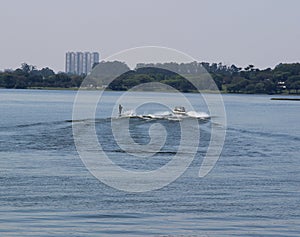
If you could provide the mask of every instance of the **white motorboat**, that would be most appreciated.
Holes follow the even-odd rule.
[[[172,112],[177,115],[186,115],[187,114],[185,108],[186,107],[180,106],[176,106],[173,110]]]

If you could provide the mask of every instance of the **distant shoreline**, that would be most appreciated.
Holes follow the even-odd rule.
[[[76,91],[80,90],[85,91],[107,91],[118,92],[122,91],[124,92],[127,90],[111,90],[107,88],[82,88],[72,87],[68,88],[58,87],[37,87],[19,88],[21,89],[13,88],[6,88],[0,87],[0,89],[9,90],[51,90],[56,91],[54,90],[61,91]],[[300,96],[300,93],[296,94],[294,93],[290,94],[286,93],[276,94],[253,93],[232,93],[224,91],[219,91],[220,94],[239,95],[266,95],[273,96],[271,95],[284,96]],[[273,97],[269,99],[272,100],[285,100],[296,101],[300,101],[300,98],[286,98],[282,97],[276,98],[277,97]],[[141,91],[135,90],[137,92],[172,92],[174,91],[169,91],[159,90],[155,91],[139,90]],[[206,90],[201,91],[204,93],[211,94],[218,94],[218,92]],[[191,91],[189,92],[179,92],[182,93],[199,93],[196,91]]]
[[[5,88],[51,90],[76,90],[84,84],[85,90],[100,90],[127,91],[146,83],[159,83],[167,85],[181,92],[192,93],[197,92],[197,88],[204,88],[200,92],[211,93],[249,94],[280,95],[300,95],[300,63],[280,63],[274,69],[268,68],[262,70],[251,65],[245,68],[241,68],[234,65],[229,66],[215,63],[193,62],[183,64],[175,63],[151,63],[149,64],[139,63],[133,71],[123,62],[118,61],[110,62],[103,61],[98,64],[93,73],[89,74],[89,76],[72,74],[60,72],[56,73],[50,68],[43,68],[39,70],[35,66],[23,63],[20,68],[8,71],[0,72],[0,86]],[[164,88],[155,87],[153,91],[164,91]]]

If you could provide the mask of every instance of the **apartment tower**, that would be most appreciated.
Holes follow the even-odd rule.
[[[99,63],[99,58],[100,60],[99,53],[97,52],[67,52],[66,55],[65,68],[65,72],[67,73],[80,75],[87,74],[91,71],[95,63]]]

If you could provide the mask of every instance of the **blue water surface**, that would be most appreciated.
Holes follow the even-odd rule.
[[[210,138],[210,121],[201,122],[201,140],[197,154],[191,165],[183,175],[174,182],[158,190],[142,193],[131,193],[117,190],[106,185],[91,175],[78,156],[72,135],[72,112],[76,91],[17,90],[0,89],[0,236],[300,236],[300,162],[299,155],[300,133],[300,101],[273,101],[269,95],[223,95],[227,118],[227,132],[225,144],[220,158],[213,170],[204,178],[198,178],[198,172]],[[163,150],[151,159],[141,160],[122,152],[113,140],[110,127],[110,117],[117,116],[113,109],[122,92],[106,92],[97,109],[95,125],[99,141],[110,155],[115,163],[127,169],[152,170],[164,165],[171,160],[178,146],[180,137],[178,121],[146,121],[135,119],[130,121],[132,135],[135,141],[145,145],[149,140],[149,128],[152,123],[161,123],[166,129],[168,136]],[[130,97],[135,98],[143,96],[151,101],[156,98],[164,98],[167,104],[182,105],[177,95],[169,93],[131,92]],[[184,94],[191,102],[197,111],[210,112],[198,94]],[[138,112],[147,114],[166,109],[157,105],[146,105]],[[86,91],[87,97],[100,93],[96,91]],[[89,106],[88,100],[81,106]],[[130,109],[130,102],[125,109]]]

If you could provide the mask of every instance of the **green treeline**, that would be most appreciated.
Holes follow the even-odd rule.
[[[7,70],[3,72],[0,72],[0,87],[5,88],[25,89],[28,88],[44,88],[46,87],[61,88],[80,87],[84,77],[76,75],[70,75],[63,73],[56,73],[52,70],[47,67],[40,70],[36,69],[34,66],[23,63],[21,67],[15,70]]]
[[[278,65],[273,69],[269,68],[261,70],[251,65],[245,68],[241,68],[234,65],[229,66],[215,63],[195,62],[188,63],[138,64],[135,70],[130,70],[128,66],[124,63],[115,61],[116,62],[101,62],[96,67],[94,71],[99,71],[100,73],[88,76],[83,85],[86,87],[95,88],[104,87],[113,90],[127,90],[142,83],[153,82],[159,82],[169,85],[182,92],[190,92],[195,91],[194,87],[186,78],[194,78],[194,80],[204,81],[205,89],[210,90],[218,89],[224,92],[235,93],[259,93],[268,94],[293,93],[298,94],[300,89],[300,63],[284,63]],[[21,67],[15,70],[7,70],[0,73],[0,87],[5,88],[61,88],[79,88],[86,75],[74,75],[63,73],[54,73],[54,71],[48,68],[44,68],[39,70],[32,66],[24,63]],[[212,77],[217,87],[209,83],[208,74]],[[111,75],[117,75],[111,83],[109,83]]]
[[[172,71],[160,68],[154,67],[142,67],[135,70],[131,70],[119,76],[111,83],[108,86],[109,89],[118,91],[123,90],[127,90],[136,86],[140,85],[144,83],[155,82],[159,82],[170,86],[180,91],[185,92],[191,92],[197,89],[187,80],[182,76]]]
[[[194,62],[190,63],[180,64],[175,63],[153,64],[137,64],[137,70],[126,80],[132,79],[135,74],[139,79],[142,74],[138,69],[143,67],[164,68],[173,71],[187,78],[192,77],[197,77],[201,80],[206,77],[200,76],[209,73],[218,87],[218,89],[224,92],[235,93],[249,93],[276,94],[287,93],[291,94],[293,93],[298,94],[300,87],[300,63],[280,64],[273,69],[269,68],[262,70],[256,68],[252,65],[242,68],[233,65],[229,66],[225,65],[213,63],[212,64],[203,62],[201,63]],[[193,89],[189,85],[189,83],[182,83],[183,78],[178,75],[174,75],[161,81],[166,83],[166,84],[179,86],[175,88],[181,91],[190,91]],[[155,78],[160,82],[161,75]],[[210,85],[203,89],[211,90]]]

